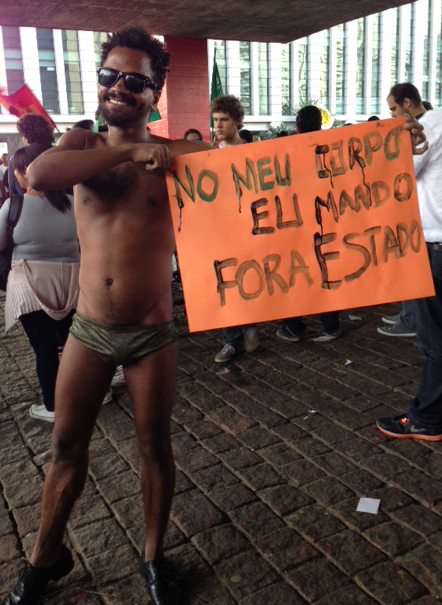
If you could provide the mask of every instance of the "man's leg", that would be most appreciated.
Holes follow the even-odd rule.
[[[299,342],[306,331],[306,327],[302,315],[297,317],[287,318],[283,320],[283,324],[282,328],[278,329],[276,333],[277,336],[282,339],[291,342]]]
[[[177,359],[177,344],[174,343],[143,358],[135,364],[125,367],[124,369],[128,390],[133,406],[138,444],[142,460],[142,490],[145,519],[147,528],[144,561],[151,561],[162,555],[162,543],[168,521],[175,483],[175,470],[170,435],[170,420],[175,390]]]
[[[224,347],[215,357],[215,362],[229,362],[234,356],[242,351],[243,347],[244,335],[243,336],[242,326],[234,326],[232,327],[228,327],[221,330],[222,339],[224,343]]]
[[[55,401],[56,416],[52,439],[52,459],[44,485],[40,526],[30,562],[34,567],[48,567],[59,558],[65,528],[75,501],[82,492],[87,475],[88,459],[88,448],[93,429],[103,397],[110,383],[114,368],[101,360],[97,354],[86,348],[69,335],[61,360],[56,384]]]
[[[416,337],[416,310],[417,300],[408,300],[402,302],[402,309],[396,322],[394,323],[389,322],[387,317],[385,323],[390,324],[388,325],[379,327],[377,331],[385,336],[406,337]]]

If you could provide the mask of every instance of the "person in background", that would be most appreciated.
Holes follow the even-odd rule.
[[[322,117],[321,110],[315,106],[304,106],[298,113],[296,119],[296,129],[298,134],[321,130],[322,126]],[[322,335],[313,339],[314,342],[327,342],[337,339],[341,333],[338,311],[320,313],[320,317],[323,333]],[[307,329],[301,316],[284,319],[282,328],[277,330],[276,335],[282,339],[291,342],[299,342]]]
[[[184,134],[184,140],[187,140],[197,142],[203,142],[203,137],[201,133],[201,132],[196,129],[192,128],[189,128]]]
[[[211,106],[211,111],[217,142],[214,147],[221,149],[227,148],[247,143],[241,137],[239,133],[244,115],[244,111],[239,99],[232,95],[221,95],[213,100]],[[220,363],[228,362],[243,349],[247,352],[252,352],[256,350],[259,345],[259,333],[256,324],[250,324],[246,326],[234,326],[222,329],[222,339],[225,344],[215,357],[215,362]],[[244,327],[245,333],[242,332]]]
[[[85,119],[77,122],[73,125],[73,128],[81,128],[87,130],[93,131],[94,125],[94,121],[90,119]]]
[[[429,111],[434,109],[433,105],[428,101],[422,101],[422,104],[426,111]]]
[[[0,158],[0,202],[3,203],[9,196],[9,188],[4,181],[4,175],[8,172],[9,158],[8,153],[3,153]]]
[[[373,115],[368,118],[367,122],[375,121],[379,121],[380,119],[377,115]]]
[[[249,130],[245,129],[241,129],[239,132],[239,135],[241,139],[247,143],[252,143],[253,141],[253,136],[251,132]]]
[[[37,375],[43,396],[43,405],[32,404],[29,411],[32,418],[52,422],[55,418],[54,404],[55,386],[58,368],[58,345],[66,341],[78,298],[79,250],[76,225],[71,198],[62,191],[35,191],[29,183],[26,174],[28,165],[48,148],[44,145],[32,144],[16,151],[13,158],[14,171],[18,182],[25,191],[21,214],[14,231],[14,245],[11,270],[7,281],[5,312],[5,332],[19,320],[23,327],[35,354]],[[0,210],[0,252],[7,243],[7,223],[10,204],[9,199]]]

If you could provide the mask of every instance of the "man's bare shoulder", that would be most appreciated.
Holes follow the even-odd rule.
[[[91,131],[79,128],[74,128],[64,134],[63,134],[54,150],[77,150],[92,149],[106,144],[107,133],[95,133]]]
[[[211,150],[212,148],[209,144],[205,143],[198,143],[182,139],[180,140],[170,140],[166,143],[172,156],[172,157],[185,154]]]

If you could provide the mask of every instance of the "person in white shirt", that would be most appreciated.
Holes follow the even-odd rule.
[[[410,438],[431,441],[442,441],[442,110],[425,111],[418,91],[412,84],[396,84],[388,97],[390,109],[393,116],[411,115],[410,107],[423,106],[419,121],[424,128],[429,147],[425,154],[414,156],[414,163],[422,225],[434,281],[435,297],[422,298],[416,301],[416,327],[419,346],[426,358],[417,394],[406,413],[390,418],[383,418],[377,421],[377,429],[390,436],[400,438]],[[395,105],[390,104],[391,99]]]

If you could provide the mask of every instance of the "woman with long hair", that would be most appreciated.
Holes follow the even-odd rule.
[[[21,213],[13,234],[14,245],[11,270],[7,281],[5,312],[5,332],[19,320],[23,327],[36,356],[36,370],[43,397],[43,405],[34,404],[30,408],[31,418],[54,422],[54,399],[55,385],[58,368],[58,349],[66,340],[78,297],[78,278],[80,257],[75,220],[72,204],[72,197],[61,191],[34,191],[26,179],[26,170],[33,160],[47,149],[47,145],[33,144],[16,151],[13,158],[14,173],[20,185],[25,191]],[[0,251],[6,247],[7,219],[11,200],[7,200],[0,210]]]

